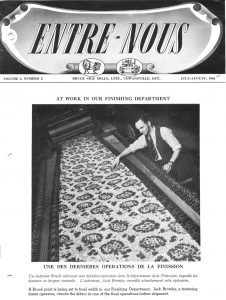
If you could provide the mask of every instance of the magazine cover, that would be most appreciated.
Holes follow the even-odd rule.
[[[77,0],[69,1],[0,1],[0,89],[1,93],[0,130],[1,199],[0,208],[0,298],[5,300],[20,299],[97,299],[151,299],[225,299],[224,253],[225,203],[224,199],[225,173],[225,55],[225,1],[217,0],[204,1],[156,0]]]

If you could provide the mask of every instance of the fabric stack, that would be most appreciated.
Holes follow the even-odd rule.
[[[60,116],[59,119],[54,120],[48,125],[48,129],[49,135],[54,145],[62,142],[63,141],[79,134],[87,131],[95,127],[95,124],[91,117],[90,113],[86,107],[81,106],[80,108],[75,111],[67,113],[63,116]]]

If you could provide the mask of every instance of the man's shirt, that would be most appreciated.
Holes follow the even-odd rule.
[[[173,134],[172,130],[166,127],[160,127],[160,134],[163,140],[169,145],[173,152],[176,150],[181,148],[181,144],[179,142]],[[147,147],[147,145],[145,135],[141,135],[136,141],[129,146],[133,153],[140,149]],[[153,141],[154,145],[156,149],[157,154],[156,161],[161,160],[162,158],[156,146],[156,127],[153,127],[153,129],[150,134],[151,137]]]

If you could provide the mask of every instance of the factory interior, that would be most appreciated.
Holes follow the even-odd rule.
[[[151,261],[200,261],[200,199],[199,114],[199,104],[151,104],[147,105],[129,104],[107,104],[105,105],[33,105],[32,111],[32,261],[110,262]],[[137,115],[143,112],[148,113],[152,124],[170,128],[182,145],[178,170],[178,178],[174,178],[156,166],[149,156],[148,149],[142,149],[124,158],[116,169],[112,169],[111,165],[116,156],[137,139],[140,135],[134,124]]]

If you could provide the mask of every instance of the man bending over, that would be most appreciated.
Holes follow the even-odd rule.
[[[135,123],[135,127],[140,131],[141,135],[138,139],[127,148],[120,154],[116,157],[112,164],[112,169],[118,166],[120,162],[120,159],[143,148],[148,147],[148,151],[150,155],[150,160],[156,163],[160,167],[168,174],[174,167],[175,162],[178,158],[182,147],[180,143],[174,135],[171,129],[165,127],[153,126],[149,118],[148,114],[144,114],[140,115]]]

